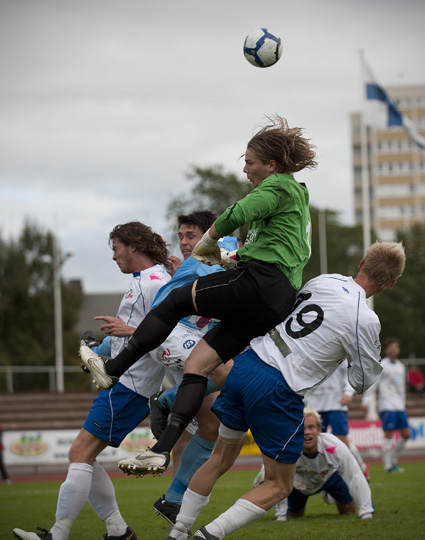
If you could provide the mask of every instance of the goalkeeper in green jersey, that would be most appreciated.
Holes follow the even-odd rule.
[[[89,350],[82,350],[82,360],[90,370],[99,387],[103,389],[113,386],[127,369],[147,352],[159,346],[168,336],[181,318],[194,314],[217,319],[221,322],[205,335],[193,349],[185,364],[185,373],[174,403],[167,427],[154,447],[119,465],[126,473],[140,475],[148,473],[159,474],[168,467],[169,453],[185,428],[198,411],[205,395],[208,374],[219,365],[233,358],[245,348],[253,338],[266,333],[285,318],[292,309],[296,294],[302,283],[302,271],[310,256],[311,223],[309,209],[309,194],[305,185],[296,181],[292,173],[316,166],[314,149],[300,128],[289,128],[285,120],[276,115],[252,137],[246,148],[244,171],[253,188],[248,195],[228,208],[220,215],[193,250],[193,256],[206,264],[220,264],[229,270],[198,278],[195,282],[173,290],[164,301],[151,311],[134,333],[126,347],[118,356],[106,363]],[[219,248],[218,239],[247,224],[249,228],[245,245],[231,254]]]

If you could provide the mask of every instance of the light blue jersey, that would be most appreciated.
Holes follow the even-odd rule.
[[[182,264],[176,271],[172,279],[161,288],[156,295],[153,302],[152,307],[153,308],[163,301],[170,292],[174,289],[191,283],[202,276],[225,270],[221,266],[217,265],[209,266],[196,260],[191,256],[182,263]],[[194,315],[192,315],[180,320],[180,323],[185,325],[194,330],[205,333],[214,326],[215,322],[213,319]],[[225,236],[219,243],[221,247],[229,251],[238,249],[237,238],[232,236]]]
[[[99,345],[91,347],[91,350],[95,353],[99,355],[108,356],[106,357],[111,357],[111,353],[112,349],[111,344],[111,336],[106,336]]]

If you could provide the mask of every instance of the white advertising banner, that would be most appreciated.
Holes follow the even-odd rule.
[[[3,433],[4,451],[4,460],[7,465],[62,465],[68,463],[68,452],[79,430],[47,430],[38,432],[22,431],[11,431]],[[125,438],[119,448],[108,447],[97,457],[100,463],[113,463],[125,458],[134,456],[142,449],[153,446],[155,442],[149,428],[137,428]],[[383,433],[380,421],[355,420],[350,422],[350,440],[362,451],[366,451],[381,448]],[[408,419],[411,430],[411,437],[404,448],[418,451],[425,456],[425,418],[419,417]],[[260,452],[250,433],[240,455],[259,454]],[[394,440],[400,435],[397,431]]]
[[[4,460],[7,465],[59,465],[68,463],[68,452],[74,440],[78,434],[80,430],[47,430],[43,431],[11,431],[3,433],[4,453]],[[137,428],[126,437],[119,448],[107,447],[98,457],[99,462],[113,462],[136,455],[142,449],[151,446],[155,443],[149,428]]]

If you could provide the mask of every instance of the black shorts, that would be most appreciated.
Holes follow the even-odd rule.
[[[288,278],[278,269],[274,265],[260,261],[239,261],[234,269],[222,272],[218,272],[198,278],[196,289],[196,302],[198,314],[219,319],[220,323],[207,333],[204,337],[205,341],[215,350],[223,362],[233,358],[245,348],[254,337],[261,336],[265,334],[276,325],[284,320],[292,310],[295,301],[296,293]]]

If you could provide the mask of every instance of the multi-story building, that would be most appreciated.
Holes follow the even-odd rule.
[[[367,126],[367,153],[371,227],[377,233],[379,240],[394,240],[396,230],[410,227],[415,222],[425,223],[425,157],[409,138],[403,127],[395,127],[380,129]],[[425,85],[395,86],[386,88],[388,95],[397,105],[402,114],[411,118],[421,135],[425,137]],[[361,140],[361,113],[353,113],[351,117],[353,182],[354,190],[354,211],[356,224],[363,224],[363,202]]]

